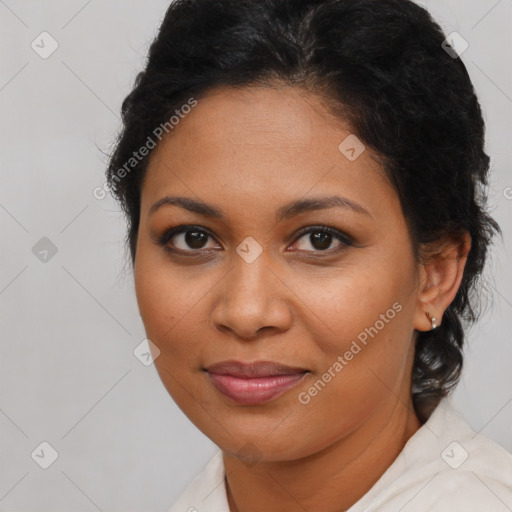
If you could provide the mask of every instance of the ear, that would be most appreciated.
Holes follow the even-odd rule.
[[[420,282],[418,293],[418,300],[414,322],[414,328],[419,331],[427,331],[432,329],[431,318],[435,317],[437,326],[442,323],[442,316],[455,297],[460,285],[463,275],[464,269],[471,246],[471,238],[468,232],[464,232],[463,234],[446,238],[432,246],[426,249],[427,258],[425,263],[420,264],[419,271]]]

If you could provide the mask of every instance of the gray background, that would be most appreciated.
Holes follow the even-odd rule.
[[[112,198],[96,199],[92,191],[103,184],[106,159],[99,150],[107,151],[120,125],[118,113],[168,5],[168,1],[0,0],[1,65],[0,70],[0,158],[1,166],[0,217],[3,246],[0,256],[0,314],[2,330],[0,369],[0,511],[166,511],[191,478],[213,454],[216,447],[193,426],[168,396],[153,366],[144,366],[132,352],[145,337],[136,304],[131,274],[123,249],[124,221]],[[511,38],[512,0],[424,1],[446,32],[458,31],[470,44],[463,57],[482,103],[488,130],[487,149],[492,158],[493,175],[490,190],[491,209],[504,231],[504,243],[498,239],[488,265],[490,299],[481,322],[469,332],[464,375],[452,401],[474,428],[512,451],[512,289],[511,256],[512,223],[511,124],[512,115]],[[60,454],[48,469],[42,469],[30,455],[45,440]],[[30,47],[43,31],[48,31],[60,46],[45,60]],[[58,252],[53,253],[44,237],[49,239]]]

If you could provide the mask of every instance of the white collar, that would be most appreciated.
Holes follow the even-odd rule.
[[[460,414],[454,408],[449,399],[445,397],[440,402],[430,417],[407,442],[398,456],[367,493],[346,512],[360,512],[374,510],[381,504],[386,504],[407,487],[418,485],[422,482],[441,472],[447,476],[457,463],[470,471],[483,471],[486,475],[501,481],[507,478],[506,486],[512,483],[512,455],[492,441],[475,433]],[[222,452],[218,450],[208,462],[202,471],[188,486],[169,512],[229,512],[225,483],[225,475]],[[493,462],[499,460],[501,465],[497,464],[493,468]],[[466,454],[471,454],[471,458],[464,458]],[[503,474],[503,467],[508,473]]]

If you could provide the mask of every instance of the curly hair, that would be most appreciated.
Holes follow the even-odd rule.
[[[384,170],[399,197],[418,261],[440,240],[470,232],[471,245],[460,286],[439,327],[431,331],[415,333],[415,356],[412,373],[414,408],[421,422],[426,421],[441,399],[453,389],[459,380],[463,362],[464,322],[471,323],[477,320],[477,290],[492,237],[502,231],[486,210],[489,158],[484,151],[484,124],[479,103],[463,61],[443,48],[446,35],[425,9],[408,0],[175,0],[168,9],[159,31],[150,47],[144,71],[137,75],[133,89],[122,103],[122,128],[114,145],[107,170],[107,183],[120,203],[128,222],[127,242],[134,264],[140,211],[141,185],[152,152],[134,162],[133,150],[145,145],[158,126],[163,126],[172,114],[193,97],[198,98],[214,87],[272,86],[279,82],[300,87],[325,99],[334,114],[349,122],[354,133],[382,159]]]

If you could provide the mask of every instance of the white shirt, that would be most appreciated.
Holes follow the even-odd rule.
[[[512,455],[495,442],[474,432],[464,419],[453,407],[447,398],[443,398],[428,420],[408,441],[399,455],[370,490],[345,512],[512,512]],[[190,483],[169,512],[230,512],[226,494],[222,453],[220,449],[210,460],[199,475]]]

